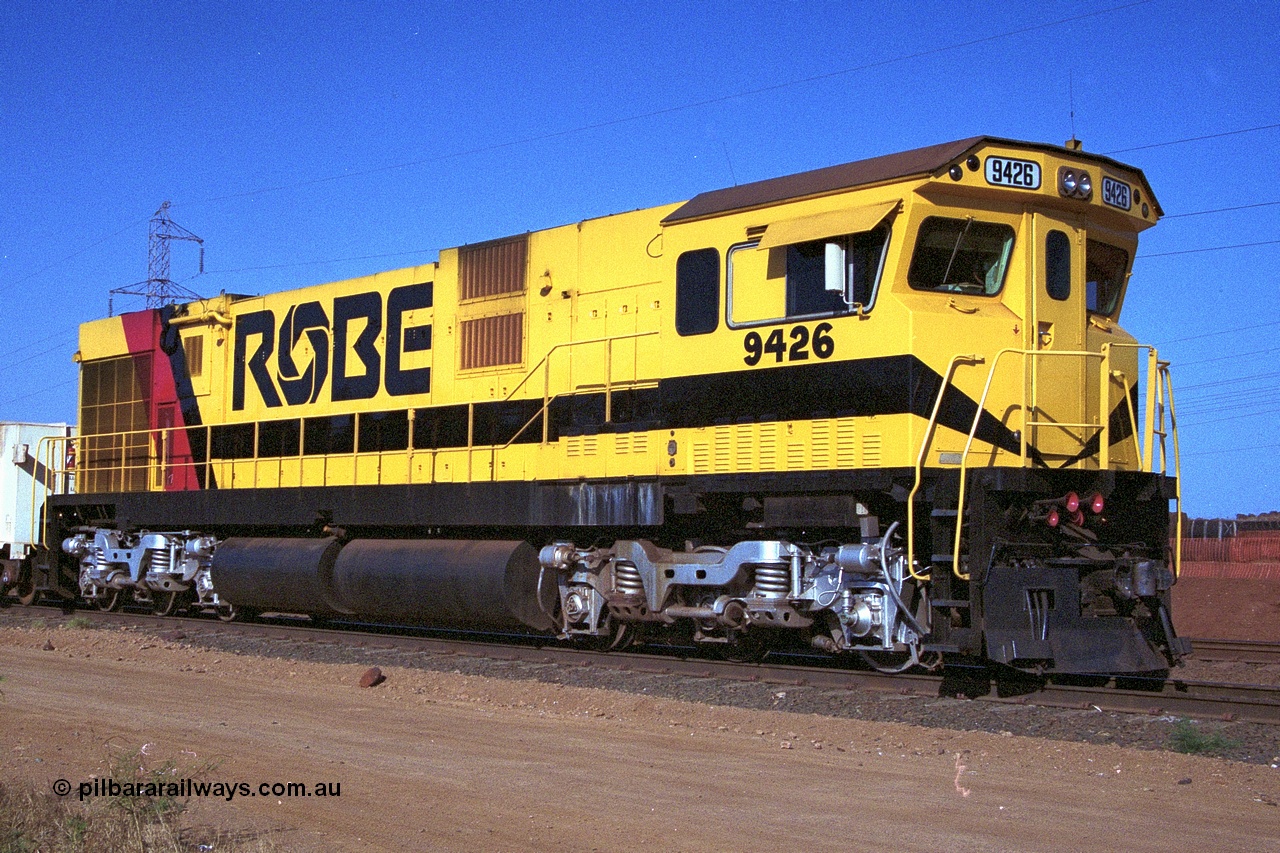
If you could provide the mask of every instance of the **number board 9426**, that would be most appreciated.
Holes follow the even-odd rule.
[[[1041,168],[1037,162],[1002,157],[988,156],[985,162],[985,176],[987,183],[992,185],[1034,190],[1041,187]]]
[[[786,330],[780,327],[773,328],[766,337],[756,330],[749,331],[745,336],[743,343],[746,354],[743,359],[748,366],[758,366],[769,355],[773,363],[806,361],[815,356],[819,360],[830,358],[835,351],[835,343],[830,334],[833,328],[832,323],[820,322],[811,330],[807,325],[795,325]]]
[[[1131,200],[1132,196],[1129,184],[1104,175],[1102,181],[1102,198],[1105,204],[1127,211],[1131,209],[1132,204]]]

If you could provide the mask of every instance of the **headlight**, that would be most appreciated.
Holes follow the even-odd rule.
[[[1092,181],[1090,176],[1087,172],[1068,167],[1062,167],[1059,171],[1059,194],[1065,197],[1088,200],[1092,194]]]

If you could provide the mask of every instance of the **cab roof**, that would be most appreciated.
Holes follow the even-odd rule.
[[[804,198],[813,197],[889,181],[940,174],[973,151],[987,145],[1009,146],[1051,153],[1060,156],[1079,157],[1137,174],[1158,216],[1163,214],[1140,170],[1103,156],[1057,146],[988,136],[978,136],[969,138],[727,188],[701,193],[678,208],[661,221],[667,225]]]

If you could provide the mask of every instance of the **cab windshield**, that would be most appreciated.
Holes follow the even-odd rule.
[[[992,296],[998,293],[1002,287],[1014,241],[1014,229],[1009,225],[966,219],[928,217],[921,225],[908,274],[909,285],[916,290],[961,293]]]

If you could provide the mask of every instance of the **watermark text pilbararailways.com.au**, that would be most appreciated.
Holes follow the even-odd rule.
[[[165,797],[175,798],[210,797],[231,801],[237,797],[274,797],[278,798],[341,797],[341,782],[322,781],[313,783],[295,782],[264,782],[256,784],[239,781],[209,781],[186,778],[169,781],[130,781],[122,782],[108,778],[96,778],[73,785],[68,779],[58,779],[52,785],[52,791],[60,797],[76,793],[80,801],[100,797],[156,798]]]

